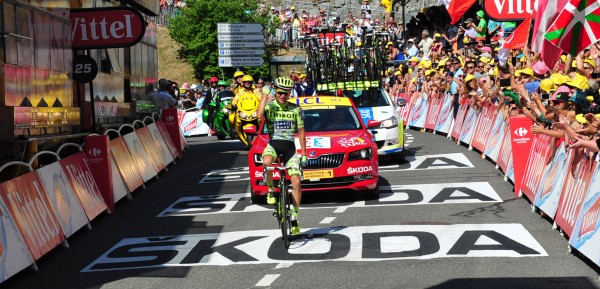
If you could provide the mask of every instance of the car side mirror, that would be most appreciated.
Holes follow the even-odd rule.
[[[406,100],[402,98],[398,98],[396,103],[397,103],[398,106],[401,107],[405,106],[407,103],[407,101]]]
[[[367,127],[370,128],[376,128],[380,126],[381,122],[382,121],[370,120],[369,120],[367,124]]]

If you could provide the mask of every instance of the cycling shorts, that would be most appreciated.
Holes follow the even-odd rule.
[[[283,163],[287,166],[299,166],[299,158],[297,157],[295,144],[293,141],[279,140],[271,140],[262,153],[262,157],[268,156],[272,156],[274,160],[277,160],[278,153],[282,155],[281,163]],[[297,169],[288,169],[288,176],[300,175],[300,171]]]

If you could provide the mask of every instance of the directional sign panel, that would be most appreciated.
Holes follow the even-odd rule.
[[[222,67],[243,67],[256,66],[260,66],[264,64],[264,61],[262,57],[219,57],[219,66]]]
[[[261,33],[264,29],[263,25],[259,23],[218,23],[218,34],[241,34],[252,33],[256,34]]]
[[[260,56],[266,53],[264,49],[257,49],[237,50],[226,50],[220,49],[219,52],[219,56]]]
[[[219,42],[218,44],[218,48],[220,49],[227,48],[264,48],[266,43],[262,42]]]
[[[222,42],[241,41],[264,41],[264,35],[260,34],[246,34],[242,35],[230,34],[224,34],[226,35],[219,34],[218,37],[218,41]]]

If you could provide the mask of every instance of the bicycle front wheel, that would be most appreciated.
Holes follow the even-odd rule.
[[[285,182],[282,182],[285,184],[281,186],[280,195],[280,203],[279,201],[281,216],[281,221],[280,226],[282,234],[282,239],[284,242],[285,249],[288,249],[290,245],[291,224],[290,217],[289,197],[286,189]]]

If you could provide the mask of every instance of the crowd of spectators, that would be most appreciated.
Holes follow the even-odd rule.
[[[169,19],[176,16],[181,13],[181,9],[186,8],[186,2],[182,0],[160,0],[159,4],[160,6],[160,13],[157,22],[159,25],[166,26]]]

